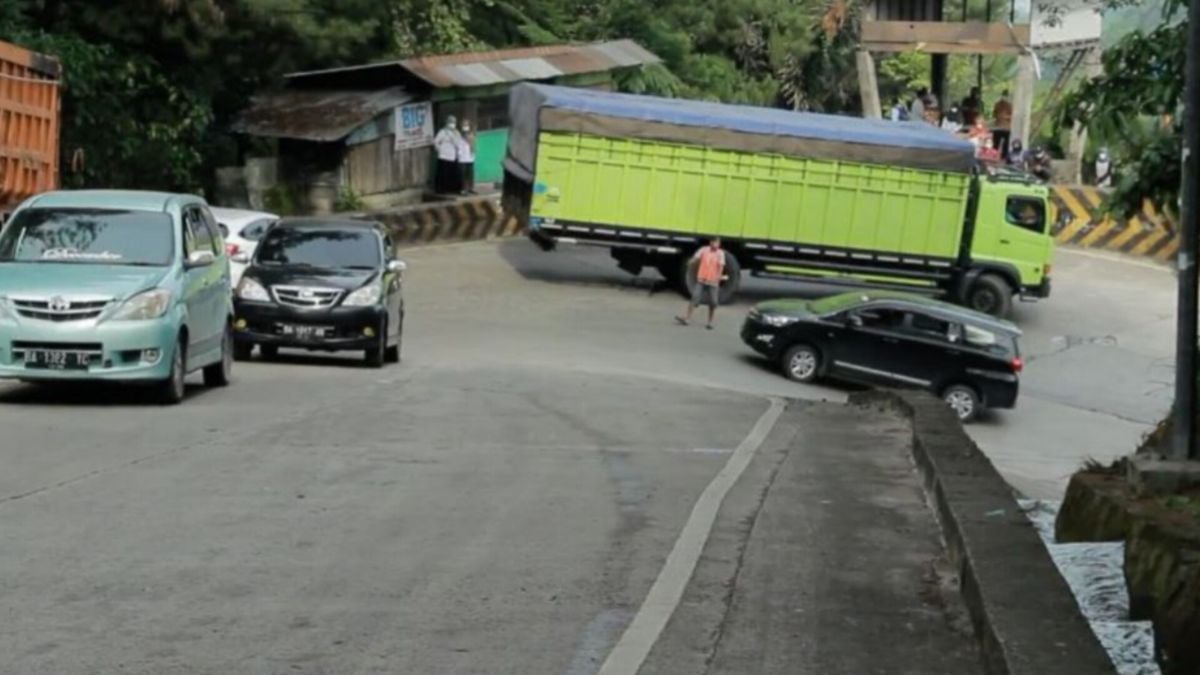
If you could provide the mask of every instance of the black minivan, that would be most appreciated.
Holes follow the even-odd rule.
[[[741,333],[744,342],[779,365],[786,377],[799,382],[810,382],[822,376],[876,385],[925,389],[944,399],[964,423],[975,418],[982,408],[1014,408],[1018,393],[1018,376],[1023,366],[1018,344],[1020,330],[1012,323],[954,305],[907,293],[874,291],[845,293],[816,300],[779,300],[760,303],[749,312]]]
[[[404,317],[402,277],[406,264],[395,257],[393,244],[387,229],[379,223],[333,218],[283,218],[270,227],[260,241],[234,293],[235,327],[235,358],[248,359],[256,345],[264,358],[274,357],[281,346],[318,351],[363,350],[367,365],[376,367],[399,361]]]

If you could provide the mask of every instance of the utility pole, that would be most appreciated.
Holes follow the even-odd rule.
[[[1184,99],[1183,176],[1181,214],[1181,241],[1178,259],[1178,293],[1173,456],[1177,460],[1200,460],[1197,443],[1197,339],[1198,281],[1197,256],[1200,177],[1196,153],[1200,148],[1200,105],[1196,102],[1200,95],[1200,0],[1189,0],[1188,39],[1186,50],[1186,75]]]

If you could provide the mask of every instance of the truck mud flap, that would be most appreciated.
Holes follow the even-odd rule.
[[[555,249],[557,244],[554,238],[548,236],[536,229],[528,229],[528,238],[540,247],[544,251],[551,251]]]

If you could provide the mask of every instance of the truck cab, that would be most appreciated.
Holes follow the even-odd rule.
[[[980,172],[975,188],[973,217],[969,217],[969,238],[963,267],[966,271],[961,286],[964,303],[974,309],[1003,316],[1013,295],[1026,298],[1046,298],[1050,291],[1050,274],[1054,243],[1050,227],[1053,217],[1048,188],[1022,173],[1013,171]]]

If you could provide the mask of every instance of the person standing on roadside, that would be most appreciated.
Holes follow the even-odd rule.
[[[1007,159],[1010,152],[1011,125],[1013,114],[1013,108],[1011,103],[1008,99],[1009,93],[1006,89],[993,107],[993,145],[1000,153],[1003,158]]]
[[[982,114],[983,108],[983,104],[979,87],[971,87],[968,97],[963,100],[960,107],[962,112],[964,125],[969,128],[975,126],[977,120]]]
[[[683,316],[676,316],[675,320],[681,325],[688,325],[696,308],[701,304],[708,305],[708,317],[706,328],[712,331],[715,310],[719,303],[720,284],[723,276],[726,263],[725,255],[719,237],[714,237],[709,240],[708,245],[697,250],[688,265],[688,274],[694,267],[697,281],[693,289],[691,299]]]
[[[434,143],[437,159],[437,164],[435,178],[435,192],[439,194],[455,194],[461,190],[461,172],[457,160],[459,145],[461,136],[457,128],[457,119],[453,116],[448,116],[444,126],[435,136]]]
[[[468,120],[463,120],[457,146],[457,160],[461,176],[461,195],[473,194],[474,190],[475,137],[474,133]]]
[[[925,102],[928,96],[928,90],[923,87],[917,90],[916,95],[911,104],[910,119],[918,121],[924,121],[925,117]]]

